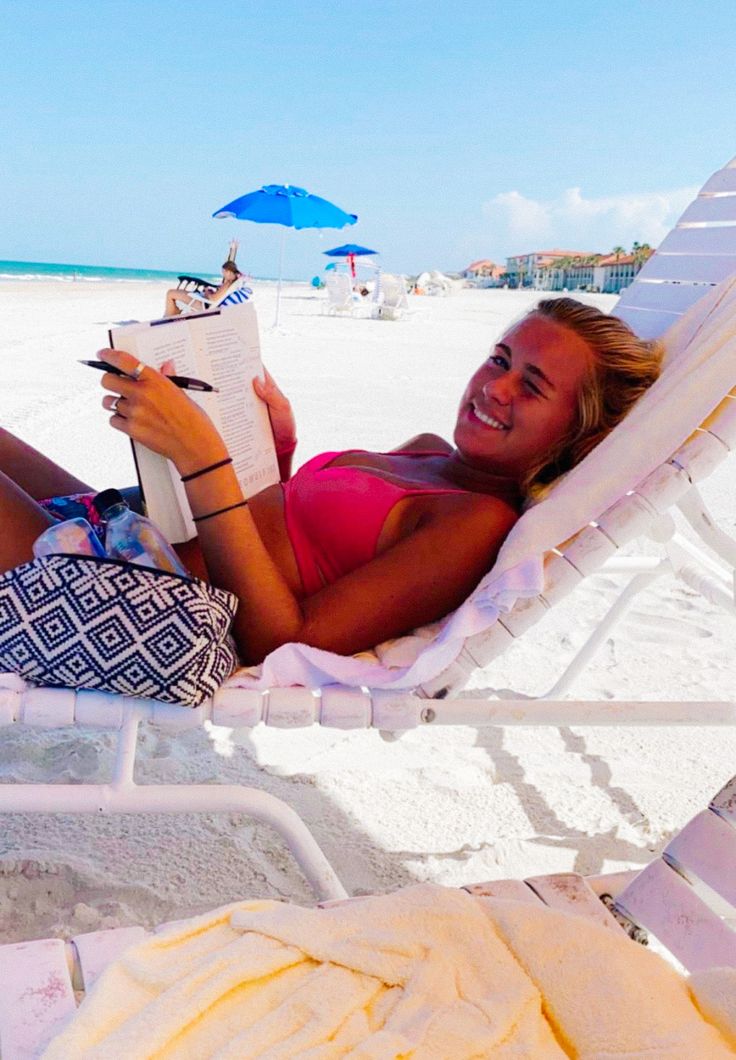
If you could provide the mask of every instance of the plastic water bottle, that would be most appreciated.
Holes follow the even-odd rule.
[[[106,522],[105,547],[108,555],[113,558],[121,559],[144,566],[186,576],[187,572],[173,549],[157,526],[147,518],[131,510],[120,492],[115,489],[107,489],[96,495],[93,500],[96,510]]]
[[[81,517],[75,517],[57,523],[51,526],[38,537],[33,545],[33,553],[36,558],[55,554],[72,554],[92,556],[101,558],[105,557],[106,553],[99,539],[89,522]]]

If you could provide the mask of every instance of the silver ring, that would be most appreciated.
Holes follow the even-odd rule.
[[[122,399],[122,395],[115,398],[111,406],[111,411],[115,414],[119,414],[119,408],[118,410],[119,403]]]
[[[139,380],[142,374],[146,367],[146,365],[139,361],[130,374],[133,379]]]

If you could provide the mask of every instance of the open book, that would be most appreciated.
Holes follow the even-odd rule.
[[[187,391],[188,396],[207,412],[223,438],[245,498],[280,480],[267,406],[253,392],[252,380],[255,375],[263,376],[256,313],[251,303],[206,312],[123,326],[109,330],[110,347],[129,352],[145,364],[159,368],[168,359],[174,359],[176,374],[200,379],[213,385],[218,392],[208,393]],[[181,542],[196,537],[196,529],[179,475],[172,462],[133,441],[135,462],[148,516],[157,524],[170,542]]]

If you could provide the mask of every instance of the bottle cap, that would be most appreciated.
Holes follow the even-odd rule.
[[[120,491],[114,488],[109,488],[95,495],[92,502],[94,507],[101,518],[104,518],[107,511],[112,507],[116,505],[122,504],[127,507],[126,501]]]

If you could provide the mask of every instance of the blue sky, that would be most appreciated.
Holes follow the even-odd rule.
[[[210,218],[215,208],[265,183],[293,183],[330,199],[360,217],[353,229],[288,233],[285,274],[310,277],[324,264],[320,251],[350,239],[379,249],[386,269],[460,269],[475,257],[493,258],[548,247],[602,251],[637,239],[656,244],[706,176],[736,153],[736,4],[722,0],[621,0],[611,3],[473,0],[243,1],[209,6],[184,0],[15,0],[0,20],[2,183],[0,206],[0,258],[202,271],[217,269],[232,234],[241,240],[240,262],[256,275],[275,275],[280,231],[272,227]]]

